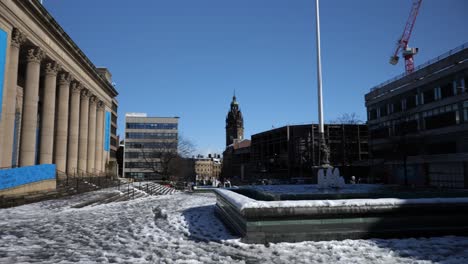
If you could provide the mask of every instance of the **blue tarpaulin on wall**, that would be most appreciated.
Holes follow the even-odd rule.
[[[111,113],[108,111],[106,111],[105,116],[105,130],[104,145],[104,149],[105,151],[109,151],[110,149],[110,133],[111,117]]]
[[[7,51],[7,33],[4,31],[0,29],[0,121],[2,118],[2,107],[3,91],[5,76],[6,53]]]
[[[56,168],[55,164],[44,164],[42,165],[30,166],[11,169],[6,169],[0,170],[0,190],[3,190],[16,187],[23,185],[46,180],[51,180],[55,179],[56,173]]]

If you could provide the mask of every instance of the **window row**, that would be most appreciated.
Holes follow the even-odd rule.
[[[422,113],[423,117],[439,115],[447,112],[450,112],[458,110],[458,105],[456,104],[450,104],[452,105],[448,105],[441,107],[436,108],[426,111],[425,111]]]
[[[156,158],[160,158],[164,152],[160,152],[155,151],[151,152],[126,152],[125,154],[125,158],[128,159],[145,159]]]
[[[459,124],[460,122],[459,112],[457,110],[457,106],[452,105],[423,112],[421,127],[420,126],[419,118],[410,118],[403,120],[395,120],[382,123],[383,124],[370,130],[371,137],[375,139],[384,138],[391,136],[400,136],[417,132],[423,129],[428,130],[452,126]],[[468,115],[468,108],[466,108],[466,115]],[[467,118],[464,122],[468,122]]]
[[[460,79],[452,82],[448,82],[443,85],[430,89],[425,90],[420,93],[414,92],[405,96],[405,97],[396,99],[376,108],[370,109],[368,113],[368,119],[372,120],[389,115],[394,113],[398,113],[407,110],[409,110],[419,105],[427,104],[439,100],[454,96],[463,93],[467,91],[465,79]]]
[[[177,149],[177,142],[126,142],[125,147],[128,148],[136,148],[141,149],[139,148],[156,149]]]
[[[125,162],[125,168],[146,168],[158,170],[162,167],[161,166],[158,162]]]
[[[150,172],[126,172],[125,175],[125,177],[129,178],[146,179],[160,178],[161,177],[158,173]]]
[[[176,123],[127,123],[126,128],[129,129],[159,129],[176,130],[178,126]]]
[[[133,139],[177,139],[177,133],[150,133],[132,132],[128,132],[130,133],[126,133],[126,138]]]

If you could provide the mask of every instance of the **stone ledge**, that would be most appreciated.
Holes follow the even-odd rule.
[[[0,190],[0,196],[9,196],[7,197],[16,196],[20,196],[32,193],[44,191],[55,191],[56,189],[56,181],[57,180],[54,179],[50,180],[45,180],[37,182],[27,184],[7,189],[3,190]]]
[[[241,236],[243,241],[249,243],[288,242],[332,240],[367,238],[392,238],[447,235],[457,235],[468,234],[468,198],[410,199],[386,199],[390,204],[374,199],[367,199],[367,204],[360,205],[359,201],[354,207],[337,204],[328,204],[324,201],[275,201],[269,202],[253,200],[242,195],[225,190],[216,190],[217,199],[216,213],[230,229]],[[350,204],[357,202],[349,198]]]

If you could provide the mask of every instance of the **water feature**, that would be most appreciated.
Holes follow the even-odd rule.
[[[317,173],[319,185],[288,185],[252,186],[229,190],[216,190],[217,200],[216,214],[233,230],[241,235],[243,241],[253,243],[281,242],[285,241],[290,242],[309,240],[329,240],[378,237],[401,237],[468,234],[468,190],[443,190],[424,188],[414,188],[389,185],[344,184],[344,179],[339,174],[339,170],[330,168]]]

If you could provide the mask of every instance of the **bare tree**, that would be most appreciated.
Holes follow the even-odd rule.
[[[178,141],[170,141],[158,142],[158,147],[150,149],[150,151],[144,150],[146,149],[141,149],[140,156],[143,160],[144,166],[149,170],[156,174],[162,175],[163,180],[172,180],[179,177],[175,177],[178,172],[183,171],[181,167],[182,165],[181,160],[191,156],[195,149],[194,144],[189,140],[179,136]]]
[[[333,123],[338,124],[360,124],[364,123],[355,112],[349,114],[347,113],[341,114],[343,115],[339,117],[335,120],[331,122]]]

